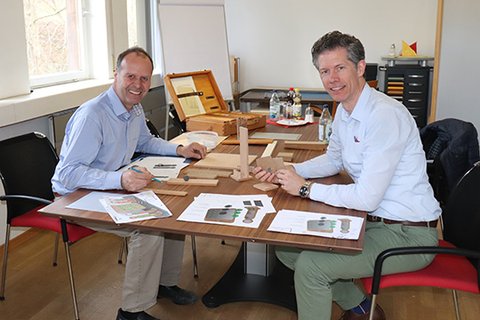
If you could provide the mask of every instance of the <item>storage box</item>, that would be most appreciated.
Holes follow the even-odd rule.
[[[187,131],[195,131],[202,130],[214,131],[221,135],[229,135],[237,133],[237,120],[251,130],[266,126],[266,116],[261,114],[253,113],[229,112],[227,105],[224,100],[212,73],[210,70],[192,72],[173,74],[168,74],[164,77],[165,83],[175,108],[180,120],[186,122],[186,127]]]

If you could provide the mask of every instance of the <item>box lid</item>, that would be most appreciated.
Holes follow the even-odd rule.
[[[228,111],[228,107],[223,98],[211,70],[200,71],[181,73],[173,73],[165,75],[164,80],[173,103],[180,120],[183,121],[187,118],[198,115],[211,113]]]

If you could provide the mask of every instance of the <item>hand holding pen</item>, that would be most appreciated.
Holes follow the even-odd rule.
[[[131,192],[135,192],[140,190],[147,186],[152,180],[155,180],[154,176],[149,172],[146,168],[137,166],[132,166],[127,170],[123,172],[121,179],[121,184],[123,189]]]

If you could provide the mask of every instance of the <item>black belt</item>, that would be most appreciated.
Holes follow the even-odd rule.
[[[386,224],[401,224],[407,226],[431,227],[435,228],[437,225],[438,220],[429,221],[425,222],[425,221],[420,222],[404,221],[391,220],[389,219],[383,218],[376,216],[367,215],[367,221],[372,222],[382,222]]]

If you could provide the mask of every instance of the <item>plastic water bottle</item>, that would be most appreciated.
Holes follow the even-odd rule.
[[[294,90],[293,101],[294,101],[293,108],[292,113],[293,111],[293,118],[296,119],[300,119],[302,116],[302,111],[301,96],[300,92],[298,88],[295,88]]]
[[[319,120],[319,141],[328,143],[330,138],[331,132],[332,117],[329,111],[328,106],[324,106],[323,109],[322,113]]]
[[[311,107],[310,106],[306,106],[308,107],[305,110],[305,121],[309,123],[313,123],[314,121],[314,113]]]
[[[280,109],[280,100],[277,93],[274,91],[273,90],[269,103],[269,115],[270,119],[274,120],[278,120]]]

